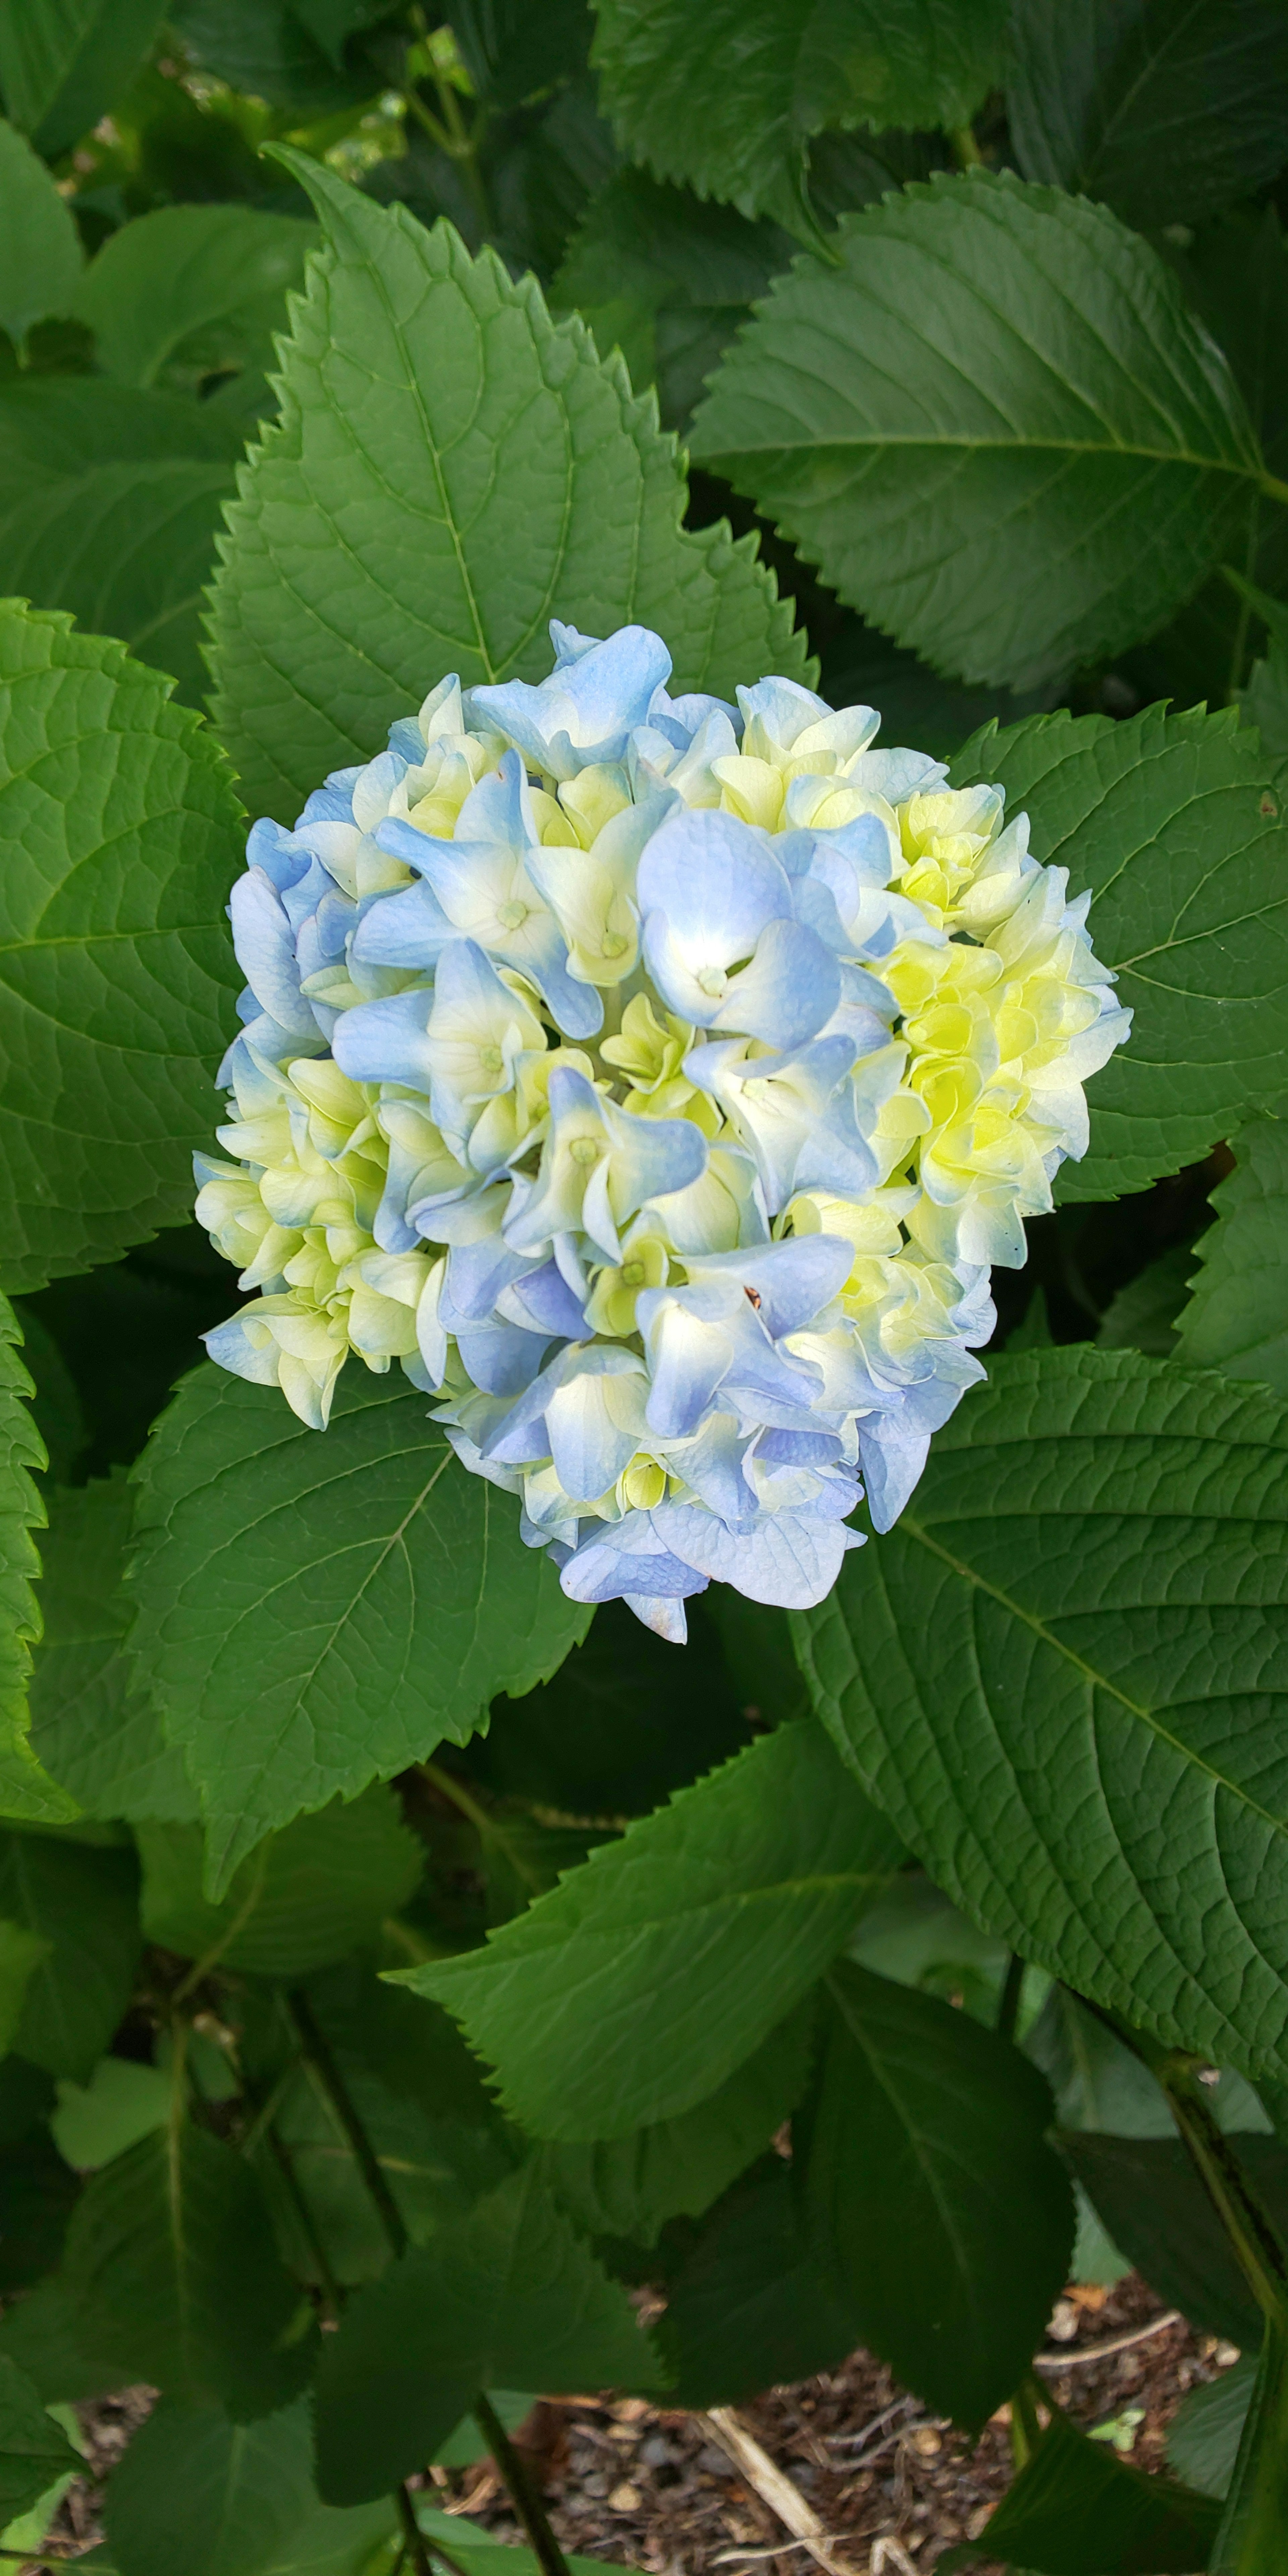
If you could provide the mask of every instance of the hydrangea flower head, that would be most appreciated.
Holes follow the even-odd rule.
[[[876,1528],[889,1528],[915,1486],[932,1435],[983,1370],[974,1354],[993,1331],[989,1268],[1024,1261],[1024,1218],[1050,1209],[1055,1170],[1088,1142],[1084,1084],[1129,1032],[1062,870],[1039,866],[997,787],[951,790],[943,766],[912,750],[876,748],[879,717],[771,676],[726,702],[667,693],[671,659],[660,637],[633,626],[601,641],[555,623],[550,676],[464,692],[449,675],[368,764],[333,774],[291,830],[257,822],[229,910],[247,991],[221,1078],[231,1094],[221,1160],[198,1156],[198,1215],[255,1296],[206,1339],[217,1362],[280,1391],[305,1423],[324,1430],[342,1366],[402,1367],[468,1468],[518,1496],[524,1539],[551,1552],[573,1599],[622,1599],[666,1638],[684,1640],[684,1598],[721,1579],[758,1601],[803,1607],[822,1599],[858,1535],[847,1524],[864,1489]]]

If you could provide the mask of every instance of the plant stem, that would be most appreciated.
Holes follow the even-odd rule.
[[[485,1847],[491,1845],[501,1852],[518,1879],[535,1897],[543,1892],[540,1876],[513,1846],[506,1834],[504,1828],[454,1775],[431,1761],[425,1760],[416,1766],[422,1777],[455,1807],[474,1828]]]
[[[1017,2473],[1023,2470],[1033,2456],[1042,2438],[1042,2428],[1039,2422],[1031,2380],[1027,2378],[1016,2387],[1010,2402],[1012,2452]],[[1051,2404],[1043,2391],[1044,2403]]]
[[[420,2530],[410,2492],[404,2482],[397,2490],[397,2499],[404,2538],[403,2562],[414,2572],[414,2576],[433,2576],[431,2561],[424,2536]]]
[[[1009,2041],[1014,2041],[1022,1993],[1026,1962],[1016,1953],[1012,1953],[1009,1960],[998,2008],[996,2026],[998,2034]]]
[[[316,2074],[343,2130],[395,2257],[401,2259],[409,2249],[408,2231],[378,2159],[350,2097],[329,2046],[304,1994],[295,1988],[285,1997],[303,2056]]]
[[[983,165],[983,157],[971,126],[966,125],[952,130],[949,138],[954,158],[959,168],[965,170]]]
[[[566,2560],[546,2514],[545,2508],[535,2483],[486,2395],[481,2393],[475,2400],[472,2412],[510,2493],[544,2576],[570,2576]]]
[[[1214,2576],[1265,2576],[1283,2563],[1284,2532],[1288,2527],[1288,2336],[1277,2322],[1268,2321],[1256,2380],[1223,2519],[1209,2564]]]

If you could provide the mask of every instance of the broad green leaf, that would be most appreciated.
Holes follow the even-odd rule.
[[[109,2343],[105,2345],[101,2330],[97,2337],[60,2274],[51,2274],[47,2273],[23,2299],[9,2307],[0,2323],[0,2355],[8,2356],[31,2379],[45,2402],[80,2402],[111,2393],[123,2385],[126,2378]],[[76,2184],[63,2166],[64,2178],[74,2193]],[[50,2260],[59,2259],[56,2246]]]
[[[600,1606],[585,1642],[574,1648],[549,1682],[519,1698],[494,1704],[488,1733],[471,1741],[467,1755],[470,1774],[500,1796],[522,1799],[569,1814],[608,1816],[642,1815],[740,1748],[748,1732],[711,1616],[716,1587],[690,1607],[688,1646],[679,1657],[618,1602]]]
[[[1048,2085],[1017,2049],[948,2004],[842,1960],[829,1974],[819,2081],[798,2146],[804,2213],[820,2267],[833,2276],[863,2340],[929,2405],[972,2427],[979,2427],[1023,2375],[1067,2272],[1074,2227],[1073,2192],[1046,2135],[1052,2108]]]
[[[47,1325],[31,1303],[15,1302],[13,1310],[20,1324],[26,1365],[35,1381],[31,1410],[48,1455],[51,1486],[71,1486],[89,1437],[84,1411],[73,1374]]]
[[[1180,1359],[1193,1366],[1212,1366],[1232,1377],[1268,1383],[1282,1397],[1288,1396],[1288,1124],[1276,1117],[1253,1121],[1232,1139],[1237,1168],[1211,1195],[1218,1223],[1194,1248],[1200,1267],[1178,1321]]]
[[[130,659],[118,644],[72,631],[68,618],[0,608],[0,833],[11,851],[0,914],[0,1021],[8,1078],[0,1186],[9,1207],[3,1269],[18,1289],[108,1258],[186,1212],[191,1196],[190,1149],[207,1136],[212,1106],[210,1071],[231,1028],[235,974],[222,908],[237,856],[237,809],[220,755],[194,715],[168,704],[168,684]]]
[[[1167,2482],[1142,2474],[1119,2461],[1106,2443],[1093,2441],[1057,2411],[1029,2463],[996,2508],[978,2539],[950,2551],[942,2564],[956,2568],[982,2554],[1035,2576],[1085,2576],[1093,2567],[1099,2576],[1191,2576],[1205,2565],[1220,2521],[1219,2505]]]
[[[326,116],[357,103],[379,85],[376,80],[353,81],[337,68],[337,49],[320,40],[311,21],[327,16],[347,33],[379,14],[384,0],[357,0],[324,10],[303,0],[172,0],[167,15],[195,60],[232,88],[294,111],[300,120]]]
[[[864,1907],[886,1882],[898,1851],[885,1820],[857,1790],[820,1730],[804,1719],[769,1735],[592,1856],[517,1920],[490,1935],[486,1949],[400,1973],[397,1981],[448,2005],[479,2052],[497,2067],[505,2108],[536,2136],[560,2139],[621,2138],[640,2126],[681,2115],[712,2095],[795,2005],[836,1955]]]
[[[523,1546],[510,1502],[464,1470],[402,1377],[347,1370],[326,1433],[308,1431],[274,1392],[252,1386],[208,1366],[186,1380],[139,1461],[136,1512],[138,1617],[130,1639],[146,1683],[202,1792],[215,1899],[265,1834],[426,1756],[444,1737],[463,1742],[501,1689],[521,1693],[554,1669],[588,1624],[587,1611],[564,1596],[548,1558]]]
[[[52,159],[87,132],[128,88],[136,69],[150,49],[165,14],[164,0],[20,0],[0,11],[0,85],[8,116]]]
[[[31,1471],[44,1469],[47,1456],[27,1400],[34,1393],[31,1379],[17,1352],[22,1335],[7,1299],[0,1295],[0,1813],[48,1823],[65,1822],[77,1813],[74,1800],[46,1776],[30,1745],[28,1696],[33,1644],[41,1637],[41,1613],[33,1582],[41,1573],[41,1561],[32,1532],[45,1524],[45,1510]]]
[[[1112,2237],[1159,2296],[1182,2311],[1198,2329],[1218,2334],[1255,2350],[1262,2322],[1257,2305],[1231,2250],[1230,2241],[1178,2137],[1122,2138],[1078,2130],[1062,2135],[1063,2151]],[[1288,2218],[1288,2154],[1276,2138],[1242,2135],[1233,2142],[1256,2193],[1281,2229]]]
[[[44,1633],[35,1655],[31,1686],[32,1750],[86,1816],[99,1819],[194,1818],[199,1808],[178,1753],[165,1743],[153,1709],[135,1686],[123,1645],[131,1608],[121,1592],[131,1507],[130,1490],[119,1472],[110,1479],[49,1493],[50,1522],[43,1545],[42,1605]]]
[[[858,2341],[859,2327],[837,2275],[820,2264],[805,2232],[790,2166],[771,2154],[738,2183],[709,2215],[679,2271],[668,2279],[666,2309],[654,2333],[673,2376],[670,2401],[687,2408],[740,2403],[771,2386],[803,2380],[842,2361]]]
[[[547,671],[552,615],[600,635],[632,619],[662,630],[674,656],[677,687],[731,693],[734,682],[776,667],[801,675],[804,647],[748,539],[733,544],[724,525],[682,532],[685,487],[673,441],[657,432],[651,399],[632,397],[620,360],[601,363],[577,319],[553,325],[532,279],[513,284],[490,252],[473,262],[447,226],[428,233],[402,209],[385,210],[298,153],[285,157],[315,199],[326,237],[282,352],[282,412],[241,474],[214,591],[210,630],[219,727],[252,803],[292,821],[306,793],[332,768],[378,749],[387,726],[450,667],[468,684]]]
[[[677,2215],[700,2216],[764,2148],[801,2099],[809,2072],[813,2018],[806,2007],[788,2019],[712,2095],[688,2112],[623,2138],[583,2144],[548,2144],[541,2152],[541,2170],[550,2186],[579,2226],[592,2235],[619,2238],[644,2247],[654,2243],[665,2221]]]
[[[827,127],[919,128],[965,125],[1001,75],[1007,13],[997,0],[790,0],[712,0],[698,13],[679,0],[594,0],[599,23],[591,58],[601,75],[602,102],[631,158],[647,162],[660,178],[690,183],[700,195],[732,199],[749,216],[773,202],[782,207],[811,137]]]
[[[28,1984],[34,1968],[47,1953],[48,1945],[43,1938],[20,1924],[0,1918],[0,2057],[10,2049],[21,2018]]]
[[[197,640],[202,588],[210,576],[222,505],[231,491],[241,432],[218,406],[81,378],[21,378],[0,390],[0,583],[5,591],[33,597],[42,609],[65,609],[93,632],[118,636],[145,662],[171,672],[188,702],[199,703],[208,684]]]
[[[850,1559],[829,1601],[794,1622],[815,1704],[860,1778],[944,1890],[970,1915],[1081,1992],[1162,2036],[1255,2077],[1288,2067],[1284,1885],[1288,1864],[1288,1780],[1281,1745],[1288,1677],[1288,1413],[1267,1394],[1135,1356],[1075,1346],[991,1362],[989,1378],[938,1436],[914,1500],[894,1530]]]
[[[0,1832],[0,1916],[22,1925],[49,1946],[32,1970],[14,2043],[21,2055],[50,2073],[85,2082],[107,2046],[129,2002],[140,1939],[136,1911],[137,1872],[132,1854],[21,1832]]]
[[[1187,1286],[1196,1255],[1189,1246],[1175,1246],[1164,1253],[1116,1294],[1103,1317],[1096,1336],[1097,1346],[1107,1349],[1135,1349],[1150,1357],[1167,1358],[1177,1349],[1177,1324],[1186,1300]]]
[[[31,324],[46,317],[67,315],[73,310],[81,277],[83,257],[75,222],[47,169],[14,126],[0,120],[0,206],[3,210],[3,228],[0,232],[0,325],[20,349]]]
[[[1196,222],[1272,179],[1288,157],[1288,24],[1274,0],[1154,0],[1019,0],[1011,20],[1012,63],[1007,86],[1008,121],[1023,175],[1109,202],[1126,222],[1143,229]]]
[[[880,1977],[943,1998],[992,2030],[996,2021],[1010,1954],[1005,1944],[969,1921],[921,1870],[903,1869],[866,1915],[847,1946],[846,1956]]]
[[[1090,931],[1098,955],[1118,976],[1117,997],[1135,1013],[1130,1039],[1090,1085],[1091,1141],[1086,1159],[1062,1168],[1061,1198],[1099,1199],[1135,1188],[1202,1156],[1246,1115],[1271,1105],[1288,1083],[1288,836],[1265,758],[1232,716],[1150,709],[1117,725],[1107,718],[1034,717],[999,734],[987,730],[964,747],[950,773],[957,785],[984,777],[1005,787],[1009,811],[1028,810],[1035,856],[1069,870],[1069,893],[1092,892]]]
[[[1249,2351],[1212,2381],[1194,2387],[1182,2400],[1168,2427],[1166,2439],[1168,2465],[1192,2491],[1224,2499],[1231,2482],[1257,2371],[1256,2356]]]
[[[188,2405],[165,2397],[133,2437],[109,2480],[103,2527],[121,2576],[250,2576],[285,2576],[285,2571],[357,2571],[393,2526],[394,2508],[388,2499],[344,2513],[320,2505],[313,2482],[311,2425],[307,2401],[247,2425],[235,2423],[220,2407]]]
[[[250,367],[262,374],[272,362],[272,335],[286,324],[286,290],[302,284],[305,255],[316,239],[314,228],[293,218],[233,205],[162,206],[110,234],[84,277],[73,310],[94,330],[99,365],[120,384],[195,392],[205,378]]]
[[[475,91],[502,108],[513,107],[584,66],[592,25],[588,0],[546,0],[538,12],[521,0],[453,0],[451,28],[461,58]]]
[[[93,2171],[108,2163],[151,2132],[165,2125],[170,2115],[172,2087],[169,2076],[153,2066],[108,2054],[101,2059],[84,2087],[63,2079],[57,2087],[57,2108],[49,2122],[54,2142],[66,2162],[77,2171]]]
[[[137,1837],[143,1872],[141,1916],[145,1937],[178,1954],[261,1975],[286,1978],[305,1974],[376,1938],[382,1923],[410,1895],[422,1872],[424,1851],[403,1823],[395,1793],[377,1784],[348,1805],[336,1801],[316,1814],[301,1816],[279,1835],[267,1837],[234,1873],[221,1904],[210,1904],[202,1894],[204,1838],[199,1824],[140,1825]]]
[[[472,2576],[540,2576],[539,2563],[531,2550],[497,2542],[489,2528],[442,2512],[423,2500],[423,2492],[416,2499],[417,2521],[437,2559],[449,2550],[453,2560],[463,2557]],[[566,2553],[566,2563],[573,2576],[601,2576],[604,2560]],[[383,2562],[374,2569],[360,2570],[360,2576],[387,2576]],[[391,2555],[388,2576],[397,2576],[396,2559]],[[311,2576],[311,2571],[301,2571],[301,2576]]]
[[[348,2303],[338,2332],[325,2338],[315,2395],[318,2480],[323,2495],[334,2504],[357,2504],[386,2490],[430,2458],[482,2387],[532,2385],[553,2393],[614,2385],[657,2387],[661,2375],[655,2355],[619,2285],[609,2280],[528,2165],[477,2204],[464,2228],[409,2256]]]
[[[8,2356],[0,2356],[0,2523],[27,2512],[61,2472],[79,2470],[83,2462],[58,2423],[48,2413],[35,2388]]]
[[[684,427],[724,346],[776,270],[787,266],[797,247],[791,236],[772,222],[752,223],[727,205],[705,203],[690,192],[661,184],[639,169],[620,171],[591,202],[551,287],[552,306],[579,309],[603,349],[619,344],[636,387],[656,380],[662,420],[670,427]]]
[[[1185,310],[1176,282],[1150,247],[1099,206],[979,170],[917,186],[843,222],[827,257],[803,257],[775,286],[721,367],[693,425],[692,453],[757,502],[848,603],[942,668],[968,679],[1032,687],[1147,635],[1196,587],[1241,524],[1261,471],[1256,440],[1227,363]]]
[[[123,2380],[145,2380],[178,2397],[219,2399],[242,2421],[270,2412],[296,2394],[309,2371],[313,2353],[307,2331],[297,2331],[297,2291],[275,2255],[267,2213],[253,2171],[238,2153],[201,2129],[187,2123],[145,2138],[91,2177],[77,2203],[68,2230],[63,2279],[94,2341],[113,2354]]]

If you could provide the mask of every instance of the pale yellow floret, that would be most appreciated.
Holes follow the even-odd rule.
[[[635,1307],[638,1295],[644,1290],[667,1285],[671,1270],[671,1249],[664,1237],[638,1223],[624,1241],[622,1265],[604,1268],[597,1274],[585,1312],[592,1331],[626,1340],[636,1329]]]

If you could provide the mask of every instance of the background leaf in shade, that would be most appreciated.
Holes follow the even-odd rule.
[[[1288,1414],[1266,1394],[1132,1355],[1074,1346],[992,1361],[989,1381],[938,1435],[913,1502],[891,1534],[847,1566],[829,1600],[794,1623],[816,1705],[862,1780],[939,1883],[967,1913],[1089,1997],[1127,2012],[1136,2024],[1254,2077],[1288,2068],[1282,1985],[1287,1959],[1278,1893],[1288,1807],[1276,1712],[1287,1686]]]
[[[131,1851],[93,1848],[36,1833],[0,1832],[0,1916],[21,1925],[48,1946],[31,1971],[14,2043],[21,2055],[55,2076],[64,2075],[83,2083],[107,2046],[128,2005],[140,1943],[137,1915],[137,1867]]]
[[[1214,1366],[1231,1377],[1258,1379],[1288,1397],[1288,1187],[1288,1125],[1281,1117],[1253,1120],[1231,1139],[1236,1168],[1211,1194],[1216,1224],[1196,1245],[1190,1263],[1198,1262],[1190,1297],[1178,1316],[1179,1356],[1193,1366]]]
[[[1081,2130],[1062,2133],[1061,2148],[1115,2243],[1166,2304],[1178,2307],[1199,2331],[1214,2333],[1255,2351],[1261,2335],[1260,2312],[1182,2141],[1175,2137],[1122,2137]],[[1288,2153],[1275,2137],[1239,2135],[1233,2145],[1255,2191],[1281,2230],[1288,2218]]]
[[[36,1650],[30,1693],[32,1750],[85,1816],[99,1819],[196,1818],[197,1800],[177,1752],[164,1741],[155,1712],[135,1686],[124,1644],[132,1607],[121,1591],[130,1526],[131,1496],[123,1474],[73,1490],[49,1490],[50,1523],[43,1542],[43,1638]]]
[[[1288,158],[1288,25],[1274,0],[1204,0],[1178,9],[1168,0],[1019,0],[1011,16],[1011,63],[1007,86],[1008,119],[1023,175],[1107,201],[1126,222],[1144,230],[1197,222],[1272,180]]]
[[[668,2273],[666,2307],[654,2334],[672,2375],[671,2402],[688,2408],[740,2403],[768,2387],[795,2382],[837,2365],[854,2347],[858,2333],[856,2318],[835,2269],[820,2262],[806,2230],[790,2167],[776,2154],[769,2154],[728,2191],[702,2223],[679,2265]]]
[[[233,1875],[221,1904],[212,1905],[202,1896],[204,1838],[199,1824],[140,1824],[137,1838],[143,1874],[140,1909],[145,1937],[180,1955],[196,1959],[216,1955],[224,1967],[280,1978],[301,1976],[375,1940],[384,1919],[395,1912],[420,1878],[425,1854],[403,1822],[392,1790],[375,1784],[349,1805],[337,1800],[317,1813],[299,1817],[280,1834],[266,1838]]]
[[[1034,2454],[989,2519],[986,2536],[947,2552],[948,2564],[956,2570],[987,2550],[1035,2576],[1081,2576],[1090,2566],[1103,2571],[1147,2570],[1158,2576],[1184,2576],[1206,2564],[1222,2517],[1219,2504],[1163,2480],[1145,2475],[1117,2459],[1107,2443],[1092,2440],[1062,2413],[1055,2413]]]
[[[340,1381],[327,1433],[310,1432],[277,1396],[207,1365],[185,1381],[137,1467],[138,1618],[130,1639],[141,1676],[202,1793],[215,1898],[264,1834],[427,1756],[445,1736],[460,1742],[483,1720],[498,1691],[522,1692],[551,1672],[588,1625],[588,1612],[563,1594],[551,1561],[522,1544],[511,1500],[465,1472],[403,1377],[350,1368]]]
[[[194,715],[168,704],[168,686],[111,642],[73,632],[67,619],[10,605],[0,610],[0,832],[12,850],[3,892],[0,1024],[9,1071],[0,1171],[9,1213],[3,1259],[8,1285],[21,1289],[108,1257],[189,1211],[192,1147],[207,1137],[213,1102],[210,1074],[231,1029],[236,972],[223,911],[236,856],[238,811],[221,757]]]
[[[1002,0],[802,0],[713,0],[698,17],[679,0],[594,0],[599,24],[591,59],[601,76],[601,97],[625,150],[664,179],[689,183],[703,197],[729,198],[748,215],[787,204],[810,138],[827,127],[918,128],[966,125],[1001,74],[1007,20]]]
[[[105,241],[83,278],[73,309],[95,334],[97,360],[106,375],[122,385],[193,392],[211,380],[250,368],[262,377],[272,363],[272,335],[287,324],[286,292],[302,283],[306,253],[317,241],[316,227],[297,219],[239,205],[162,206],[124,225]]]
[[[866,2344],[928,2404],[975,2429],[1023,2376],[1067,2273],[1075,2226],[1072,2191],[1046,2136],[1052,2110],[1049,2086],[1017,2049],[948,2003],[841,1960],[827,1977],[818,2082],[797,2141],[803,2210],[820,2269],[833,2276]]]
[[[0,13],[0,84],[8,117],[33,139],[39,152],[52,159],[90,130],[121,95],[149,51],[165,14],[164,0],[21,0]]]
[[[985,777],[1005,787],[1009,811],[1028,810],[1035,856],[1069,870],[1069,894],[1092,891],[1091,932],[1098,956],[1117,971],[1117,998],[1134,1010],[1130,1041],[1090,1085],[1091,1143],[1085,1158],[1062,1169],[1060,1198],[1097,1199],[1135,1188],[1202,1156],[1248,1113],[1273,1105],[1288,1081],[1288,836],[1268,764],[1251,733],[1236,731],[1232,715],[1170,714],[1159,707],[1115,724],[1105,717],[1032,716],[1019,725],[972,738],[951,767],[955,785]]]
[[[399,1973],[398,1981],[449,2006],[475,2048],[498,2068],[504,2106],[536,2136],[560,2139],[614,2138],[689,2110],[715,2092],[829,1966],[859,1915],[887,1881],[899,1853],[884,1817],[867,1803],[811,1720],[780,1728],[605,1846],[513,1922],[491,1934],[484,1950]]]
[[[1177,608],[1234,540],[1262,470],[1255,437],[1226,361],[1189,315],[1162,260],[1103,208],[994,173],[917,184],[842,223],[828,253],[797,260],[726,355],[692,426],[692,454],[754,500],[842,598],[945,672],[1026,689],[1134,642]]]
[[[5,2523],[28,2510],[61,2473],[81,2469],[81,2455],[74,2450],[61,2426],[47,2412],[35,2388],[8,2356],[0,2356],[0,2513]]]
[[[19,1355],[22,1334],[8,1301],[0,1294],[0,1813],[54,1823],[65,1821],[76,1813],[75,1802],[46,1775],[30,1743],[28,1690],[33,1646],[41,1634],[41,1614],[35,1583],[41,1572],[41,1560],[33,1532],[44,1527],[45,1509],[31,1473],[46,1466],[46,1453],[31,1410],[32,1380]]]
[[[172,2576],[179,2566],[192,2576],[348,2576],[366,2564],[373,2549],[392,2533],[394,2508],[388,2499],[344,2512],[320,2504],[313,2481],[310,2409],[306,2400],[248,2425],[236,2424],[221,2407],[192,2405],[166,2398],[157,2405],[112,2471],[103,2515],[108,2546],[124,2576]]]
[[[0,388],[0,579],[7,591],[33,596],[44,609],[65,609],[94,633],[118,635],[143,662],[171,673],[187,703],[200,703],[209,682],[200,657],[198,630],[202,591],[214,566],[215,539],[224,502],[230,495],[242,430],[219,406],[84,378],[49,376],[16,379]]]
[[[310,2375],[314,2355],[307,2330],[288,2336],[298,2317],[299,2293],[276,2255],[265,2205],[252,2168],[235,2149],[187,2121],[173,2131],[150,2134],[91,2177],[72,2211],[62,2279],[93,2340],[112,2355],[123,2381],[141,2379],[186,2400],[216,2397],[242,2422],[270,2413],[293,2397]]]
[[[219,726],[252,804],[290,820],[327,770],[380,748],[390,720],[418,704],[433,676],[455,666],[465,684],[546,671],[552,615],[599,634],[633,620],[666,630],[680,688],[723,691],[769,667],[801,674],[805,651],[749,539],[733,544],[724,525],[689,533],[678,526],[686,493],[673,442],[659,434],[648,398],[634,400],[619,363],[599,364],[577,320],[552,325],[533,281],[511,282],[490,252],[474,262],[446,229],[427,234],[404,209],[382,209],[298,153],[286,158],[315,198],[326,239],[283,350],[282,413],[242,472],[215,585],[210,630]]]
[[[616,2385],[657,2388],[662,2376],[655,2351],[638,2325],[624,2290],[604,2273],[529,2164],[476,2205],[464,2227],[394,2264],[384,2278],[350,2300],[338,2332],[326,2339],[316,2388],[318,2485],[329,2502],[361,2503],[408,2475],[454,2428],[480,2388],[539,2384],[550,2393]]]
[[[4,230],[0,245],[0,326],[20,349],[32,324],[48,316],[65,316],[73,311],[84,260],[75,221],[49,172],[16,128],[0,119],[0,199],[4,207]]]

